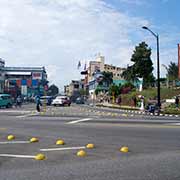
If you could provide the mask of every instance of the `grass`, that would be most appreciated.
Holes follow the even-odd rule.
[[[151,99],[151,100],[155,100],[157,95],[157,89],[155,88],[150,88],[152,89],[148,89],[141,91],[143,92],[132,91],[131,93],[125,94],[122,95],[122,104],[125,105],[132,105],[132,99],[134,96],[138,97],[138,95],[141,95],[145,97],[145,103],[146,105],[147,101]],[[174,97],[175,96],[180,94],[180,89],[161,88],[161,92],[160,90],[161,96],[161,100],[170,99]]]

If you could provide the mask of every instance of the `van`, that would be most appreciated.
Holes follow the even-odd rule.
[[[12,101],[11,96],[8,94],[0,94],[0,109],[2,107],[6,107],[7,108],[12,107],[13,102]]]

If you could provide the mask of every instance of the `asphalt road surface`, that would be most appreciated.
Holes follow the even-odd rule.
[[[74,105],[70,107],[47,107],[45,112],[38,113],[34,111],[35,105],[26,105],[21,108],[14,109],[0,109],[0,180],[93,180],[180,180],[180,117],[163,117],[142,115],[130,113],[126,113],[115,110],[104,108],[98,108],[86,106],[80,106]],[[47,159],[40,161],[33,159],[39,153],[43,153]],[[84,157],[79,157],[75,154],[82,148],[88,154]],[[129,153],[124,153],[120,152],[121,146],[129,146]],[[66,145],[55,145],[56,139],[63,139]],[[30,137],[37,137],[40,141],[36,143],[29,143]],[[84,146],[89,143],[94,143],[95,149],[88,149]],[[7,141],[7,135],[12,134],[16,137],[13,141]]]

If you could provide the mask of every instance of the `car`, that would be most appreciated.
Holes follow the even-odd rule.
[[[49,106],[51,105],[53,99],[52,96],[41,96],[40,98],[41,104],[45,104]]]
[[[8,108],[12,107],[13,103],[11,96],[12,95],[6,94],[0,94],[0,107],[4,107]]]
[[[77,104],[85,104],[85,102],[83,98],[82,97],[78,97],[75,102]]]
[[[52,101],[52,105],[57,106],[70,106],[71,104],[71,102],[68,96],[58,96]]]

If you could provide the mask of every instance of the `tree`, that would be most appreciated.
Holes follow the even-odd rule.
[[[153,70],[153,64],[151,58],[151,50],[145,42],[141,42],[138,46],[136,46],[131,58],[131,60],[134,64],[133,65],[128,67],[127,70],[124,71],[122,75],[126,80],[134,82],[138,77],[143,78],[143,85],[144,87],[149,86],[155,81],[155,79],[152,72]]]
[[[99,85],[106,85],[104,86],[109,87],[113,82],[113,73],[111,72],[104,72],[106,71],[102,72],[103,78],[102,77],[102,81],[99,82]]]
[[[52,85],[48,88],[48,95],[53,96],[58,94],[59,92],[59,88],[55,85],[54,84]]]
[[[168,64],[168,70],[167,68],[168,74],[168,79],[172,81],[178,79],[178,65],[175,63],[174,62],[170,62],[169,66]]]
[[[120,87],[114,84],[112,84],[109,88],[109,93],[111,96],[115,96],[115,99],[120,93]]]

